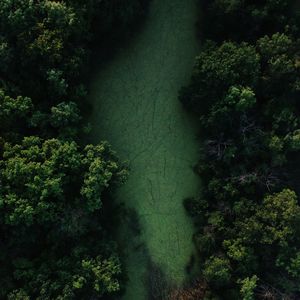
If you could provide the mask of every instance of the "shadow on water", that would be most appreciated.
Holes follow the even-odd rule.
[[[191,279],[180,285],[167,276],[163,269],[149,258],[148,265],[148,271],[145,277],[144,282],[145,288],[147,291],[147,300],[203,300],[206,292],[207,287],[205,282],[195,279]]]
[[[178,90],[189,81],[194,63],[194,57],[198,54],[199,46],[196,36],[197,0],[152,0],[149,9],[149,13],[138,33],[121,49],[114,54],[113,60],[105,61],[94,75],[91,85],[90,101],[93,105],[91,120],[93,127],[92,136],[95,143],[101,140],[108,140],[121,159],[129,162],[130,172],[127,182],[117,190],[115,199],[126,207],[126,213],[121,215],[118,237],[128,275],[126,290],[123,300],[147,300],[148,285],[145,286],[145,277],[149,272],[149,260],[161,269],[167,278],[179,285],[185,282],[188,273],[193,272],[194,260],[192,256],[195,251],[192,240],[193,226],[191,219],[187,216],[183,207],[183,199],[196,196],[201,190],[201,184],[193,169],[199,156],[199,143],[196,136],[197,127],[196,122],[182,108],[178,100]]]
[[[166,275],[163,271],[163,269],[155,263],[149,259],[148,264],[148,272],[145,277],[144,280],[144,284],[147,291],[148,296],[148,300],[166,300],[174,288],[174,284]]]
[[[131,253],[132,255],[143,253],[143,257],[146,262],[146,267],[145,271],[142,275],[141,281],[145,291],[146,291],[145,296],[147,300],[198,300],[203,299],[203,284],[195,280],[196,276],[195,270],[197,261],[196,255],[192,254],[185,268],[186,276],[185,282],[179,284],[166,274],[163,267],[153,261],[145,243],[140,239],[143,229],[137,211],[131,208],[126,208],[121,204],[122,216],[122,222],[121,226],[131,232],[124,236],[120,246],[126,248],[126,249],[131,248]],[[125,289],[124,291],[115,299],[122,299],[125,293]],[[128,274],[125,277],[125,283],[129,279]],[[123,255],[123,259],[126,260],[126,255]],[[132,238],[127,239],[128,235]],[[120,236],[119,240],[123,238]]]

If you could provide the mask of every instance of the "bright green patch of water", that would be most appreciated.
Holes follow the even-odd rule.
[[[191,117],[186,114],[178,100],[178,89],[187,83],[190,77],[195,56],[198,49],[195,27],[197,12],[195,0],[153,0],[145,24],[129,46],[120,51],[112,61],[107,63],[94,78],[91,88],[91,100],[94,106],[92,120],[94,142],[105,139],[111,143],[121,159],[129,161],[130,175],[126,184],[119,189],[117,197],[128,206],[136,210],[141,225],[141,235],[135,236],[129,229],[125,220],[121,227],[121,239],[127,255],[126,264],[129,275],[129,280],[125,300],[146,300],[145,276],[147,272],[147,260],[149,255],[152,261],[161,266],[163,271],[176,282],[182,282],[186,276],[185,268],[194,250],[192,239],[193,229],[190,219],[186,214],[182,204],[183,199],[197,194],[199,190],[199,179],[192,169],[198,158],[198,143],[194,126],[191,122]]]

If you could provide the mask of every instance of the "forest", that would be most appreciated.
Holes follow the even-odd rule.
[[[300,224],[299,187],[299,152],[300,148],[299,113],[300,80],[299,66],[299,13],[297,9],[297,1],[281,0],[254,1],[250,0],[240,1],[215,0],[201,2],[203,21],[198,24],[203,28],[201,38],[205,41],[196,62],[190,84],[181,90],[180,99],[186,109],[196,114],[199,120],[199,134],[201,142],[201,157],[196,169],[203,183],[202,194],[197,198],[185,200],[185,206],[195,223],[197,230],[194,239],[200,258],[200,277],[207,289],[205,299],[300,299],[300,245],[299,232]]]
[[[118,1],[63,1],[1,0],[0,5],[0,227],[0,299],[22,300],[31,299],[97,299],[118,293],[122,286],[122,269],[116,245],[106,227],[111,217],[105,212],[110,201],[109,192],[115,186],[122,183],[127,175],[127,170],[106,141],[93,145],[83,142],[90,129],[84,117],[88,112],[86,100],[87,92],[85,78],[90,64],[91,48],[96,44],[104,51],[115,44],[145,14],[147,4],[144,0]]]
[[[131,173],[127,165],[120,158],[108,141],[89,143],[91,126],[87,120],[93,109],[87,100],[89,92],[88,85],[95,49],[103,62],[120,47],[125,47],[146,20],[152,0],[0,0],[0,299],[17,300],[120,299],[126,288],[128,277],[120,244],[111,231],[122,215],[115,216],[113,191],[126,182]],[[194,169],[202,186],[198,196],[182,199],[182,210],[186,209],[194,226],[193,240],[198,258],[192,260],[197,269],[183,286],[151,295],[148,300],[259,300],[300,299],[300,208],[299,197],[300,159],[300,8],[297,0],[198,0],[197,38],[201,46],[189,82],[180,88],[178,100],[191,119],[196,119],[200,157]],[[166,289],[165,281],[160,280],[161,289]]]

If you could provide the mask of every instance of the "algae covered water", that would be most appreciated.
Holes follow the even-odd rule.
[[[195,24],[197,15],[196,0],[152,0],[149,13],[137,36],[109,62],[100,68],[91,85],[91,99],[93,106],[92,124],[94,141],[109,140],[121,159],[129,161],[130,173],[128,180],[117,192],[118,201],[124,202],[127,207],[132,209],[133,214],[123,220],[120,230],[120,242],[124,249],[129,279],[124,299],[148,299],[149,287],[148,279],[153,271],[149,264],[150,260],[172,281],[180,283],[186,279],[186,268],[194,251],[192,240],[193,226],[182,205],[183,199],[196,195],[199,191],[199,179],[192,169],[198,159],[198,145],[195,129],[190,117],[183,110],[178,100],[178,90],[188,82],[198,47],[195,29]]]

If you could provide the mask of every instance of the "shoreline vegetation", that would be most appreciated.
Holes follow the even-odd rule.
[[[127,280],[119,245],[112,233],[118,211],[115,207],[114,191],[128,179],[128,169],[108,143],[89,144],[91,128],[86,121],[91,112],[87,87],[94,49],[105,59],[137,32],[147,13],[149,0],[39,0],[5,0],[0,3],[0,285],[0,299],[16,300],[119,299],[123,295]],[[181,89],[179,99],[186,110],[198,120],[201,154],[195,170],[202,182],[201,196],[184,200],[184,205],[195,225],[194,241],[199,259],[191,258],[189,267],[196,266],[200,274],[180,289],[169,281],[155,261],[147,266],[151,270],[147,285],[150,299],[161,300],[296,300],[300,298],[300,208],[299,201],[300,101],[300,18],[298,0],[199,0],[199,38],[202,42],[202,49],[197,57],[190,83]]]
[[[200,260],[201,282],[206,288],[205,296],[198,299],[243,300],[266,299],[300,299],[300,245],[299,232],[300,224],[299,187],[297,171],[299,167],[300,133],[299,129],[300,115],[299,98],[300,94],[299,51],[299,11],[295,10],[296,1],[278,0],[252,1],[248,0],[242,1],[212,0],[214,1],[201,1],[203,18],[201,26],[203,42],[203,47],[196,61],[190,84],[182,89],[180,99],[184,106],[199,118],[199,134],[202,144],[202,154],[196,169],[203,183],[203,193],[198,198],[185,200],[185,207],[193,219],[197,230],[194,237]]]
[[[148,1],[140,0],[116,1],[96,1],[7,0],[0,3],[0,236],[0,298],[13,300],[40,299],[107,299],[120,293],[124,283],[123,268],[116,245],[107,229],[110,217],[106,213],[111,204],[110,191],[125,181],[128,172],[106,141],[95,145],[85,145],[82,140],[90,131],[85,119],[89,109],[86,101],[87,91],[85,85],[90,63],[91,47],[97,45],[102,49],[111,49],[128,32],[132,30],[133,24],[145,14]]]

